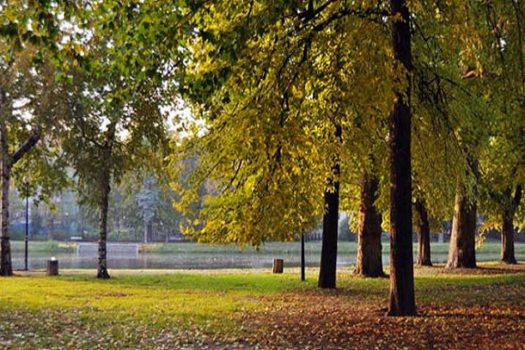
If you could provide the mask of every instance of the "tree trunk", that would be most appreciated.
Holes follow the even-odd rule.
[[[412,216],[411,151],[411,113],[408,100],[410,96],[410,73],[412,69],[411,56],[411,41],[409,21],[409,12],[404,0],[390,0],[392,20],[392,41],[395,67],[402,65],[407,72],[404,80],[407,84],[405,91],[396,91],[396,100],[390,115],[390,138],[389,142],[391,169],[391,194],[390,219],[391,239],[390,262],[390,290],[388,315],[395,316],[407,316],[416,314],[414,287],[413,256],[412,249]]]
[[[149,230],[148,229],[148,224],[144,219],[144,228],[143,239],[143,243],[148,243]]]
[[[148,240],[150,242],[155,242],[156,237],[154,237],[153,222],[153,220],[151,220],[147,225],[147,229],[146,227]]]
[[[522,193],[522,186],[518,185],[515,190],[514,197],[512,197],[511,188],[509,187],[506,192],[505,190],[506,204],[503,209],[502,220],[501,245],[502,248],[501,253],[501,261],[510,264],[517,264],[517,261],[515,257],[514,244],[514,224],[513,222],[516,209],[520,204]]]
[[[22,157],[34,147],[40,138],[40,130],[37,128],[33,130],[28,138],[14,153],[10,154],[8,145],[8,131],[5,118],[4,109],[6,101],[6,93],[2,86],[0,86],[0,119],[0,146],[1,176],[1,216],[0,255],[0,276],[11,276],[13,273],[10,247],[9,228],[9,200],[10,178],[11,170],[14,164],[18,162]]]
[[[517,264],[517,261],[515,257],[514,244],[514,226],[513,222],[514,212],[513,208],[507,207],[504,210],[502,217],[501,245],[501,258],[502,262],[509,264]]]
[[[325,211],[323,217],[323,224],[322,247],[320,269],[318,284],[320,288],[336,288],[336,270],[337,250],[338,228],[339,187],[339,181],[331,181],[332,189],[325,191],[324,195]],[[335,172],[335,176],[337,179],[339,172],[339,164],[334,167]]]
[[[430,234],[430,228],[427,209],[425,203],[421,200],[417,200],[415,206],[418,213],[419,218],[418,225],[418,253],[417,264],[421,266],[432,266],[431,259]]]
[[[7,128],[3,113],[6,100],[6,95],[4,90],[0,85],[0,119],[0,137],[1,177],[1,224],[0,247],[0,276],[10,276],[13,274],[11,257],[9,231],[9,194],[10,182],[11,160],[8,149],[7,132]]]
[[[381,237],[382,231],[381,227],[382,219],[381,214],[375,205],[378,195],[379,182],[376,176],[365,173],[362,180],[361,187],[361,192],[358,235],[358,248],[355,273],[365,277],[377,277],[384,276],[382,261],[382,252]]]
[[[454,216],[453,218],[448,260],[446,268],[476,268],[475,243],[476,227],[477,221],[476,208],[476,204],[470,202],[467,196],[461,193],[461,189],[458,189],[455,200]]]
[[[110,278],[107,267],[107,223],[109,203],[110,185],[110,171],[106,164],[109,164],[106,162],[103,166],[107,167],[102,171],[102,175],[100,179],[99,208],[99,240],[98,255],[99,253],[98,261],[97,278],[106,279]],[[104,158],[109,160],[109,154]],[[109,153],[109,151],[105,150],[104,151]]]
[[[2,150],[2,170],[1,179],[2,183],[1,204],[1,252],[0,275],[3,276],[9,276],[13,275],[13,273],[10,247],[9,226],[9,199],[10,177],[10,170],[11,172],[9,157],[6,157],[7,150]]]

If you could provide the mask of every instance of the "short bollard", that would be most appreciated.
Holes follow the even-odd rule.
[[[274,259],[273,264],[273,273],[283,273],[284,263],[283,259]]]
[[[47,275],[50,276],[57,276],[59,273],[59,264],[58,260],[56,258],[52,257],[51,259],[47,261]]]

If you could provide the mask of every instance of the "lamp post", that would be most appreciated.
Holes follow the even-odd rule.
[[[305,240],[304,233],[302,233],[301,236],[301,281],[305,281]]]
[[[24,262],[24,270],[28,272],[28,252],[29,230],[29,179],[26,177],[24,177],[25,193],[26,196],[25,201],[25,241]]]

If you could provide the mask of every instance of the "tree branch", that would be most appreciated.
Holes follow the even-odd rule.
[[[28,152],[35,146],[40,139],[41,137],[41,133],[39,128],[35,128],[32,132],[31,134],[28,138],[20,147],[16,152],[14,152],[11,158],[12,159],[12,163],[10,164],[14,165],[17,162]]]

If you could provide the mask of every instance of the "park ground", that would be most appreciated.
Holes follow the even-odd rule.
[[[111,280],[95,280],[93,270],[64,270],[60,277],[48,277],[38,273],[22,274],[8,278],[0,278],[0,349],[7,349],[272,349],[525,349],[525,265],[509,266],[486,262],[479,269],[450,271],[442,267],[416,268],[416,291],[418,317],[384,317],[388,298],[389,278],[373,279],[353,277],[350,268],[339,269],[337,290],[320,290],[316,288],[316,269],[309,269],[306,282],[299,281],[297,269],[289,269],[281,276],[259,270],[169,271],[147,271],[114,270]]]

